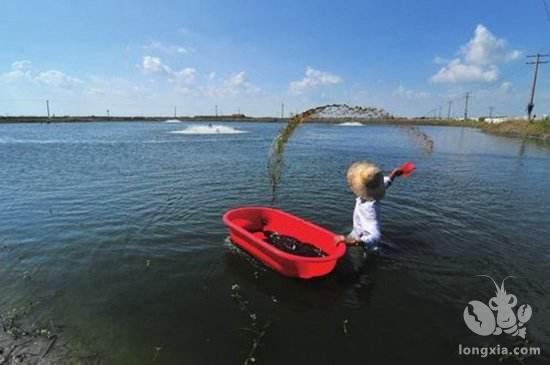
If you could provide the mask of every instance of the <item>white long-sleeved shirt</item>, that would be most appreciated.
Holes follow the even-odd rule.
[[[353,215],[353,229],[350,234],[354,239],[359,240],[367,247],[376,245],[381,240],[380,219],[380,201],[376,200],[369,200],[358,197],[356,203]],[[393,179],[385,175],[384,180],[385,189],[392,185]]]

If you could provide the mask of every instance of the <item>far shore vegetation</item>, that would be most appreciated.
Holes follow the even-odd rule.
[[[316,118],[309,121],[309,123],[330,123],[334,124],[346,122],[360,122],[364,124],[390,125],[441,126],[464,127],[478,128],[488,133],[512,137],[529,138],[550,142],[550,119],[529,121],[520,119],[493,123],[485,122],[483,118],[466,120],[427,118],[409,118],[389,117],[382,119],[342,118]],[[151,117],[135,116],[119,116],[115,117],[97,116],[55,116],[49,118],[45,116],[0,116],[0,124],[15,123],[75,123],[98,122],[127,122],[146,121],[155,122],[171,120],[178,120],[184,122],[274,122],[286,123],[288,118],[264,117],[249,117],[242,114],[233,115],[180,117],[155,116]]]
[[[499,123],[481,123],[481,128],[487,132],[495,134],[506,135],[506,136],[528,138],[534,138],[542,140],[546,142],[550,142],[550,120],[548,119],[538,121],[534,121],[530,122],[526,120],[512,120]]]

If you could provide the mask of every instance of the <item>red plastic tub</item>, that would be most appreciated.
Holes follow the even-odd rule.
[[[305,279],[322,276],[331,272],[334,268],[338,259],[344,255],[346,247],[343,242],[335,243],[335,234],[325,229],[286,212],[277,209],[266,207],[245,207],[230,210],[224,214],[223,221],[228,226],[231,240],[236,245],[246,251],[269,267],[286,276],[297,277]],[[290,236],[304,242],[312,243],[328,255],[323,257],[306,257],[289,254],[278,249],[264,241],[265,237],[263,231],[271,231]]]

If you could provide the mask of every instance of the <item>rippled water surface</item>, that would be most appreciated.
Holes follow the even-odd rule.
[[[53,319],[64,326],[62,335],[71,343],[99,352],[103,363],[144,364],[198,364],[243,363],[253,343],[250,313],[256,314],[258,326],[270,323],[254,356],[260,364],[411,363],[497,363],[498,358],[458,357],[458,346],[509,345],[515,341],[509,336],[486,338],[475,335],[465,326],[462,315],[466,303],[475,299],[487,303],[495,291],[491,281],[473,275],[490,274],[498,283],[507,275],[506,289],[517,296],[519,304],[531,304],[534,314],[527,326],[529,344],[543,347],[543,356],[527,359],[527,363],[543,363],[550,359],[550,281],[550,148],[535,143],[489,135],[467,128],[419,127],[434,140],[434,150],[428,154],[400,127],[374,126],[350,128],[312,124],[301,127],[287,146],[286,163],[276,205],[336,232],[349,232],[354,201],[343,177],[349,163],[361,159],[375,160],[387,170],[409,159],[415,162],[418,170],[411,178],[395,182],[383,203],[383,233],[386,244],[380,257],[370,258],[359,279],[349,275],[343,262],[329,277],[308,282],[285,278],[267,269],[229,244],[220,216],[229,208],[244,205],[269,205],[272,191],[265,164],[270,145],[281,124],[217,124],[247,133],[173,133],[193,126],[183,123],[0,124],[0,311],[33,302],[29,315],[37,322]],[[234,283],[247,304],[244,313],[232,295]]]

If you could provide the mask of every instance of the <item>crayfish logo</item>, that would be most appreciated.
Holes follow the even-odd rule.
[[[516,306],[517,302],[517,298],[514,294],[507,293],[504,287],[504,281],[512,276],[505,278],[502,282],[500,288],[490,276],[484,275],[477,275],[481,277],[488,277],[494,284],[496,288],[495,296],[490,299],[487,305],[480,301],[474,300],[469,302],[463,313],[464,320],[468,328],[473,332],[481,336],[498,335],[505,333],[514,336],[518,336],[525,339],[526,333],[526,329],[525,325],[530,319],[532,315],[532,309],[530,305],[526,304],[521,304],[515,313],[512,308]]]

